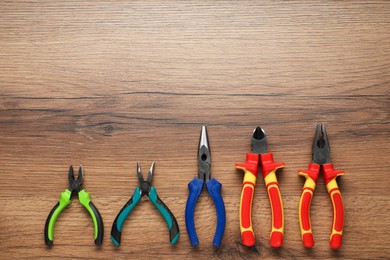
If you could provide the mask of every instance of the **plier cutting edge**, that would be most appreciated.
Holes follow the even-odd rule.
[[[139,162],[137,164],[137,174],[139,182],[139,186],[136,187],[133,195],[130,199],[124,206],[118,214],[113,224],[111,232],[111,239],[113,243],[117,246],[119,246],[121,242],[121,235],[122,229],[124,222],[130,213],[133,209],[144,196],[148,197],[149,199],[157,209],[161,213],[168,225],[170,240],[170,242],[173,246],[178,240],[180,235],[179,228],[178,224],[174,215],[158,196],[155,187],[151,185],[152,181],[153,173],[155,162],[152,163],[148,176],[144,181]]]
[[[198,177],[195,177],[188,185],[189,190],[190,192],[187,200],[185,212],[185,218],[186,226],[190,241],[192,246],[198,246],[199,242],[195,228],[194,217],[194,212],[197,201],[203,189],[204,185],[207,187],[208,192],[212,198],[216,208],[217,216],[217,224],[214,238],[212,243],[214,247],[220,247],[225,228],[226,218],[225,206],[221,194],[221,190],[222,184],[218,182],[215,178],[211,178],[210,167],[211,169],[211,157],[206,126],[203,126],[201,132],[198,150]]]
[[[330,148],[325,126],[322,124],[317,124],[315,135],[313,142],[312,149],[312,162],[309,166],[309,170],[300,170],[298,174],[306,178],[300,199],[299,208],[299,214],[300,226],[303,244],[305,247],[310,248],[314,246],[314,242],[310,220],[310,206],[313,195],[319,175],[320,169],[322,167],[323,176],[325,181],[326,187],[332,203],[333,211],[333,216],[332,229],[330,239],[330,244],[331,248],[336,249],[341,248],[344,219],[344,211],[341,194],[336,179],[337,177],[344,174],[344,171],[336,171],[330,161]]]
[[[255,238],[253,230],[251,217],[253,196],[257,178],[258,176],[258,171],[262,173],[266,186],[271,206],[272,216],[272,228],[270,236],[270,243],[272,247],[281,247],[283,242],[284,222],[283,207],[280,190],[276,176],[276,170],[284,167],[284,163],[275,163],[273,159],[273,154],[267,151],[267,138],[264,131],[261,127],[257,127],[253,132],[252,139],[252,153],[246,153],[246,163],[238,163],[235,165],[237,169],[243,170],[245,174],[244,176],[240,202],[240,227],[242,243],[245,246],[257,252],[255,245]]]

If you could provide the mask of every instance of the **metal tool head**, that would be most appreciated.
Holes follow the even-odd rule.
[[[328,163],[330,163],[330,148],[327,135],[326,129],[324,125],[322,124],[318,124],[316,128],[316,130],[313,142],[312,149],[312,162],[321,165]]]
[[[265,133],[263,129],[259,126],[255,129],[254,129],[252,137],[252,149],[253,153],[258,154],[262,154],[267,153],[267,138]]]
[[[140,163],[138,161],[137,164],[137,176],[140,184],[141,186],[144,181],[141,169]]]
[[[206,126],[202,126],[202,128],[199,141],[198,154],[198,178],[204,181],[205,182],[211,178],[210,174],[211,162],[211,157],[208,139],[208,136]]]
[[[74,192],[78,192],[81,190],[81,186],[83,182],[83,169],[81,165],[80,165],[77,179],[75,179],[74,172],[72,164],[69,168],[68,177],[69,185],[69,189],[72,193]]]
[[[153,162],[150,168],[148,175],[147,180],[145,181],[142,174],[141,167],[139,162],[137,162],[137,174],[140,185],[141,193],[142,196],[148,195],[150,191],[152,184],[151,186],[153,174],[155,163],[156,162]]]
[[[151,185],[152,181],[153,174],[155,163],[154,161],[153,161],[150,168],[147,179],[147,183],[148,181]]]

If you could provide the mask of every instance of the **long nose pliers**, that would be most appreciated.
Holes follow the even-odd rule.
[[[121,241],[121,235],[123,224],[127,217],[133,209],[144,196],[148,197],[149,199],[157,209],[161,213],[168,225],[169,230],[170,242],[173,246],[177,242],[180,235],[179,228],[178,224],[174,215],[158,196],[155,187],[151,185],[153,175],[154,167],[155,163],[153,162],[149,171],[148,178],[144,180],[139,162],[137,164],[137,174],[139,182],[139,186],[136,187],[133,195],[130,199],[124,206],[118,214],[113,224],[111,232],[111,239],[113,243],[117,246],[119,246]]]
[[[310,220],[310,206],[313,195],[319,175],[320,169],[322,168],[323,175],[328,193],[332,202],[333,212],[333,216],[332,229],[330,239],[330,244],[331,248],[336,249],[341,248],[344,219],[344,209],[341,194],[336,179],[339,176],[344,174],[344,171],[336,171],[330,161],[330,149],[326,129],[323,124],[318,124],[316,130],[312,147],[312,163],[309,164],[309,170],[301,170],[297,173],[306,178],[302,191],[299,204],[299,217],[302,240],[305,247],[310,248],[314,246],[314,242]]]
[[[246,163],[237,163],[235,168],[243,170],[245,174],[244,176],[240,204],[240,227],[242,243],[245,246],[256,251],[255,243],[256,243],[252,225],[251,215],[252,209],[252,203],[258,172],[262,173],[266,186],[268,192],[268,196],[271,204],[272,216],[272,228],[270,236],[270,245],[273,247],[281,247],[283,242],[284,222],[283,207],[281,195],[278,182],[276,176],[276,170],[284,167],[284,163],[274,163],[273,154],[267,151],[267,138],[264,131],[261,127],[257,127],[253,132],[252,137],[252,153],[246,153]]]
[[[198,177],[196,177],[188,184],[189,194],[186,205],[185,216],[186,227],[190,240],[192,246],[198,246],[199,243],[195,227],[194,218],[194,214],[196,203],[205,185],[209,193],[212,198],[216,208],[217,216],[217,224],[214,238],[212,243],[214,247],[220,247],[224,232],[225,229],[226,217],[225,207],[221,193],[222,184],[214,178],[211,178],[211,174],[210,170],[211,166],[211,161],[209,144],[206,126],[203,126],[201,132],[198,149]]]
[[[46,221],[45,226],[44,232],[45,244],[52,247],[54,238],[54,229],[55,223],[57,218],[64,208],[65,208],[72,202],[71,200],[72,196],[77,194],[80,202],[87,210],[91,216],[94,224],[94,239],[96,245],[101,245],[103,240],[103,236],[104,230],[103,222],[100,214],[98,210],[95,206],[90,199],[90,194],[83,189],[80,188],[83,182],[83,169],[81,165],[78,172],[78,178],[75,180],[73,166],[70,166],[68,174],[69,188],[62,192],[60,196],[60,200],[54,207],[49,214]]]

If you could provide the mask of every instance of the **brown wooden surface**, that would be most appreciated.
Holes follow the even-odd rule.
[[[389,164],[390,16],[390,4],[379,1],[347,2],[320,2],[185,1],[1,1],[0,6],[0,161],[1,168],[0,211],[0,258],[59,258],[98,259],[159,257],[172,258],[257,258],[240,247],[238,212],[242,173],[234,168],[235,162],[245,161],[245,153],[249,151],[251,130],[260,123],[269,136],[269,148],[277,161],[284,161],[287,167],[278,174],[285,210],[285,243],[280,251],[269,247],[270,209],[263,181],[259,178],[254,199],[253,222],[262,258],[388,258],[390,253],[389,206]],[[337,251],[330,250],[329,239],[332,211],[322,178],[320,178],[312,206],[312,221],[316,245],[312,250],[304,250],[300,239],[297,208],[303,180],[297,174],[297,170],[306,168],[310,160],[312,138],[318,121],[328,126],[334,166],[347,172],[339,181],[344,200],[346,214],[343,247]],[[216,218],[211,200],[204,191],[196,210],[196,224],[201,245],[196,249],[191,248],[185,227],[184,212],[188,192],[187,184],[197,173],[196,153],[201,124],[207,124],[212,152],[212,176],[222,182],[227,214],[227,224],[222,248],[216,252],[211,246]],[[144,171],[156,160],[154,183],[160,196],[176,215],[181,229],[181,236],[176,246],[170,246],[165,221],[147,200],[143,200],[125,223],[121,247],[115,248],[109,238],[112,222],[137,185],[136,160],[141,161]],[[89,216],[76,199],[57,220],[54,248],[44,247],[43,230],[46,217],[67,185],[67,171],[70,164],[83,164],[85,171],[85,187],[104,218],[105,234],[103,246],[99,249],[93,245],[93,226]]]

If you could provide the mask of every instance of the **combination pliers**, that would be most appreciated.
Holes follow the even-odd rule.
[[[198,149],[198,177],[196,177],[188,184],[189,194],[186,205],[185,214],[185,219],[187,231],[192,246],[198,246],[199,242],[195,227],[194,218],[194,214],[196,203],[205,185],[209,193],[212,198],[216,208],[217,218],[217,225],[212,245],[215,247],[220,247],[224,232],[225,229],[226,217],[225,207],[221,193],[222,184],[214,178],[211,178],[211,157],[206,126],[203,126],[201,131]]]
[[[336,179],[339,176],[344,174],[344,171],[336,171],[330,161],[330,149],[326,129],[323,124],[318,124],[316,130],[312,146],[312,162],[309,166],[309,170],[300,170],[298,174],[306,178],[300,199],[299,208],[299,217],[302,240],[305,247],[310,248],[314,246],[314,242],[310,220],[310,206],[313,195],[319,175],[320,169],[322,168],[323,175],[327,190],[331,200],[333,209],[333,216],[332,229],[330,239],[330,248],[337,249],[341,247],[344,221],[344,209],[341,194]]]
[[[148,197],[149,199],[157,209],[161,213],[168,225],[170,240],[170,242],[173,246],[177,242],[180,235],[179,228],[178,224],[174,215],[158,196],[155,187],[151,185],[152,180],[155,162],[152,163],[148,176],[146,180],[144,180],[139,162],[137,164],[137,174],[139,182],[139,186],[136,187],[133,195],[130,199],[124,206],[118,214],[112,226],[111,235],[111,239],[113,243],[117,246],[119,246],[121,241],[121,235],[123,224],[127,217],[133,209],[144,196]]]
[[[75,180],[73,166],[70,166],[68,174],[69,188],[62,192],[60,196],[60,200],[54,207],[49,214],[46,221],[45,226],[44,232],[45,244],[52,247],[54,238],[54,229],[55,223],[57,218],[64,208],[65,208],[72,202],[71,200],[72,196],[77,194],[80,202],[87,210],[91,216],[94,224],[94,239],[96,245],[101,245],[103,240],[103,236],[104,230],[103,222],[100,214],[98,210],[95,206],[90,199],[90,194],[83,189],[80,188],[83,182],[83,169],[81,165],[78,172],[78,178]]]

